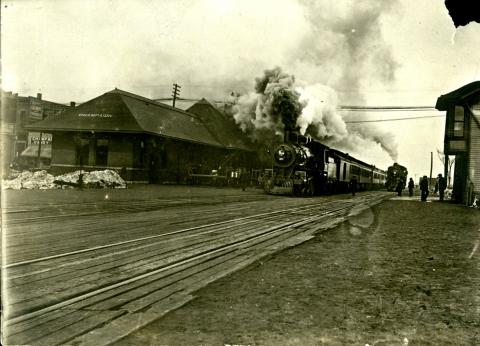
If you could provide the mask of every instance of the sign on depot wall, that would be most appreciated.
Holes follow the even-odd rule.
[[[45,145],[51,145],[52,141],[52,134],[48,133],[33,132],[29,132],[28,135],[28,145],[39,145],[40,141],[42,146]]]

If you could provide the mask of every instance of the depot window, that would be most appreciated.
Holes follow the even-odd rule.
[[[79,166],[103,166],[103,167],[108,165],[108,152],[109,142],[108,138],[100,138],[90,137],[84,136],[86,137],[77,137],[76,142],[76,164]]]
[[[455,106],[455,110],[453,122],[453,137],[464,137],[465,120],[465,116],[464,107],[462,106]]]

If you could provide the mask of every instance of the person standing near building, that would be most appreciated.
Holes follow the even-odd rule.
[[[350,189],[353,197],[354,195],[355,197],[355,195],[357,188],[357,177],[354,175],[353,175],[350,181]]]
[[[441,175],[443,174],[439,174],[438,176],[437,183],[438,181],[438,186],[440,201],[443,201],[444,199],[444,193],[447,186],[447,184],[446,179]]]
[[[246,168],[240,168],[239,173],[240,171],[240,185],[242,189],[242,191],[245,191],[248,185],[249,185],[250,177]]]
[[[408,184],[409,196],[411,197],[413,196],[414,182],[412,178],[411,177]]]
[[[421,201],[426,201],[429,193],[428,179],[426,175],[424,176],[423,176],[420,182],[421,196]]]

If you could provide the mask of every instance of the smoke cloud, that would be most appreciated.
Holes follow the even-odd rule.
[[[321,84],[308,85],[303,82],[296,84],[294,76],[287,74],[278,67],[271,70],[266,70],[262,77],[256,78],[255,91],[241,96],[237,100],[233,109],[235,122],[256,142],[268,145],[282,140],[285,129],[297,130],[304,135],[308,135],[332,147],[362,156],[369,147],[379,146],[395,161],[397,157],[397,146],[391,134],[379,130],[373,126],[352,125],[348,126],[341,114],[338,103],[338,96],[334,89]]]
[[[282,72],[281,68],[278,67],[265,71],[263,76],[255,79],[255,91],[240,97],[234,109],[234,119],[245,132],[249,133],[252,138],[258,142],[264,142],[262,136],[266,136],[269,140],[275,136],[282,137],[285,129],[293,130],[297,128],[297,120],[302,111],[303,105],[299,100],[300,96],[299,92],[294,89],[295,79],[293,76]],[[266,132],[272,132],[268,136]],[[262,133],[257,133],[260,129]]]
[[[265,71],[264,76],[256,79],[255,92],[251,92],[239,99],[235,111],[235,121],[256,141],[261,142],[263,135],[267,143],[271,143],[273,138],[280,139],[286,125],[295,122],[295,128],[333,147],[357,156],[365,160],[382,150],[395,162],[398,157],[398,146],[394,137],[391,133],[379,129],[374,123],[360,124],[347,124],[346,113],[340,111],[339,104],[354,105],[366,104],[364,90],[377,87],[384,87],[395,80],[395,71],[398,65],[393,56],[391,48],[382,37],[382,15],[392,10],[396,3],[392,0],[387,0],[379,2],[340,0],[333,5],[329,0],[305,0],[300,2],[309,28],[300,39],[296,48],[288,52],[286,66],[301,78],[297,81],[279,68]],[[273,99],[280,99],[284,102],[280,109],[292,108],[292,112],[276,110],[271,107]],[[356,111],[354,121],[367,120],[367,114]],[[289,113],[290,119],[282,118]],[[287,95],[282,97],[278,90]]]

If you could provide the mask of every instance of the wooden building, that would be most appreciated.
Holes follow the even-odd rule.
[[[188,112],[195,114],[202,122],[215,139],[226,149],[227,156],[226,167],[248,167],[252,165],[256,166],[260,163],[251,162],[252,159],[256,159],[256,155],[243,155],[241,153],[252,152],[252,145],[245,135],[235,123],[233,118],[228,116],[223,113],[210,102],[203,98],[185,110]]]
[[[441,96],[437,99],[436,108],[441,111],[446,111],[446,120],[444,140],[444,151],[446,158],[450,155],[455,156],[454,183],[452,197],[455,201],[471,205],[475,195],[480,198],[480,81],[476,81],[468,84],[456,90]],[[448,162],[445,163],[445,176],[447,176]]]
[[[208,122],[207,117],[168,106],[138,95],[115,89],[78,106],[29,126],[30,130],[52,133],[52,149],[51,170],[54,175],[79,169],[89,170],[104,169],[115,169],[128,181],[139,182],[186,183],[191,170],[206,174],[225,166],[227,162],[234,162],[238,166],[246,166],[256,154],[248,147],[236,143],[229,148],[223,140],[222,130],[206,126],[204,122]]]

